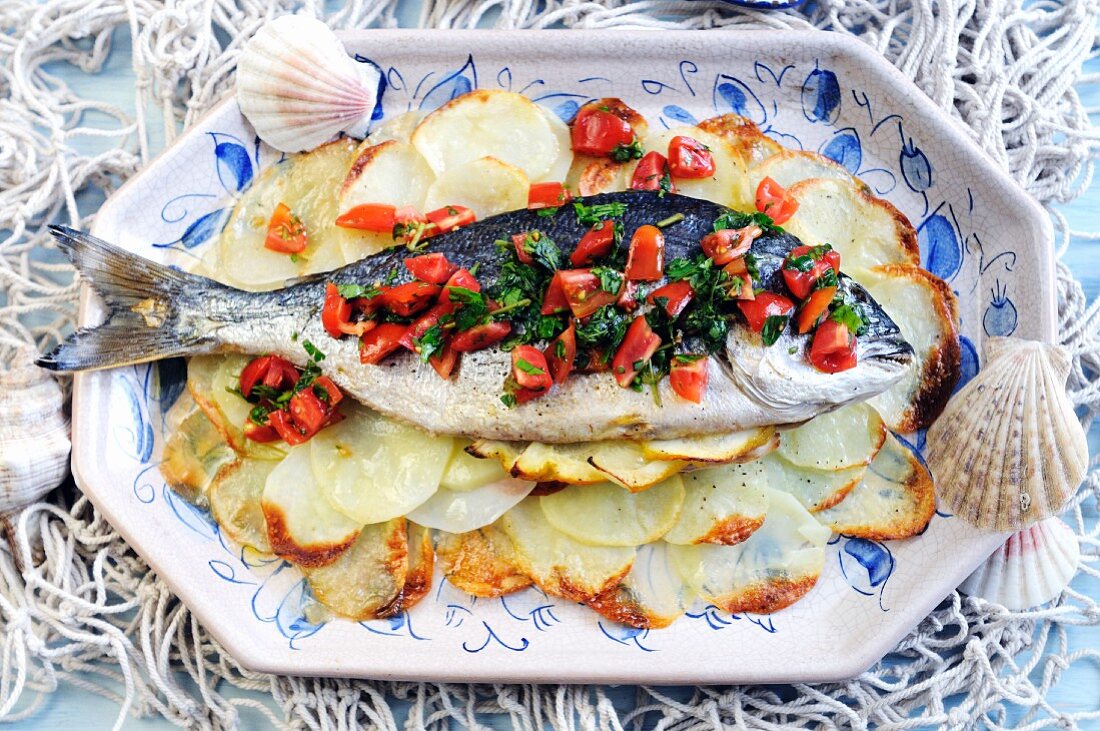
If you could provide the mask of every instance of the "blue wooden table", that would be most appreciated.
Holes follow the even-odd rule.
[[[37,715],[21,727],[31,729],[79,728],[92,730],[112,727],[119,709],[112,702],[71,686],[66,686],[50,697]],[[128,35],[120,31],[115,34],[115,45],[102,74],[89,76],[76,69],[58,63],[52,71],[63,77],[77,93],[128,109],[134,106],[133,74],[130,65],[130,44]],[[1065,675],[1049,696],[1049,701],[1060,710],[1067,712],[1100,709],[1100,667],[1081,665]],[[1063,260],[1083,283],[1086,294],[1091,301],[1100,294],[1100,242],[1075,239]],[[1100,231],[1100,181],[1096,181],[1086,195],[1062,209],[1075,230]],[[1100,627],[1073,627],[1069,633],[1069,651],[1087,647],[1100,647]],[[634,688],[620,687],[607,690],[621,712],[633,708]],[[420,0],[406,0],[398,14],[403,25],[415,25]],[[158,719],[128,719],[126,729],[159,729],[172,727],[168,722]],[[243,710],[242,727],[260,729],[268,727],[266,719],[254,711]],[[1075,587],[1092,596],[1100,596],[1100,582],[1079,579]],[[1100,454],[1100,424],[1089,433],[1092,455]],[[1086,107],[1100,107],[1100,90],[1093,89],[1085,100]],[[150,143],[154,150],[163,142],[163,130],[153,128]],[[151,120],[159,119],[158,109],[149,109],[146,117]],[[98,145],[93,141],[83,148],[89,152],[95,151]],[[223,690],[228,696],[245,695],[229,688]],[[80,201],[91,211],[98,201]],[[399,705],[394,708],[400,723],[403,709]],[[1091,71],[1100,71],[1100,62],[1094,62]],[[508,719],[502,717],[496,725],[504,727]],[[668,689],[672,696],[680,695],[683,691]],[[266,698],[254,693],[255,698]]]

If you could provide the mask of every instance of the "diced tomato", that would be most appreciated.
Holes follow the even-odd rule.
[[[799,333],[804,334],[813,329],[822,315],[826,313],[837,291],[837,287],[824,287],[814,291],[802,304],[797,316],[796,324]]]
[[[571,263],[576,267],[590,266],[597,259],[605,256],[610,253],[614,244],[614,223],[610,221],[603,221],[592,226],[590,230],[586,232],[570,257]]]
[[[797,200],[784,188],[771,177],[766,177],[759,183],[755,197],[756,209],[767,214],[778,226],[789,220],[797,210],[799,205]]]
[[[604,352],[599,349],[593,349],[589,351],[587,361],[577,369],[585,373],[600,373],[610,371],[610,364],[606,358]]]
[[[835,275],[840,273],[840,253],[832,249],[826,252],[818,258],[813,260],[811,268],[805,271],[795,268],[794,261],[810,256],[813,251],[813,247],[807,246],[800,246],[794,248],[785,259],[781,270],[787,287],[796,298],[804,299],[809,295],[818,279],[824,275],[827,270],[833,269]]]
[[[429,363],[441,378],[448,379],[453,372],[458,363],[460,355],[449,343],[441,351],[429,358]]]
[[[637,190],[661,190],[662,179],[669,176],[665,182],[670,192],[675,193],[675,187],[671,181],[671,174],[668,167],[667,160],[663,155],[655,151],[651,151],[641,158],[632,176],[631,188]]]
[[[629,387],[637,374],[640,367],[650,360],[661,344],[661,339],[649,326],[644,316],[638,316],[632,322],[611,363],[611,371],[621,387]]]
[[[618,307],[628,312],[634,312],[639,306],[637,296],[641,286],[637,282],[626,280],[621,287],[616,303]]]
[[[271,362],[275,356],[262,356],[253,359],[243,368],[239,377],[239,386],[242,396],[246,399],[250,397],[254,385],[264,377],[267,372]]]
[[[469,290],[476,293],[480,293],[481,289],[480,284],[466,268],[459,268],[447,281],[440,298],[441,301],[452,302],[450,291],[453,288],[461,288]]]
[[[643,225],[634,232],[630,245],[625,273],[626,278],[635,281],[658,281],[663,277],[664,254],[664,236],[660,229],[652,225]]]
[[[546,394],[546,390],[540,390],[519,388],[512,394],[518,404],[523,404],[538,398]]]
[[[442,317],[453,312],[454,306],[449,302],[440,302],[421,315],[408,329],[400,341],[402,346],[413,352],[420,352],[414,341],[420,338],[432,327],[438,323]]]
[[[436,298],[443,289],[438,285],[419,281],[413,281],[392,288],[381,295],[381,304],[395,314],[401,317],[408,317],[427,308]]]
[[[581,108],[572,122],[571,131],[572,148],[575,153],[596,156],[607,156],[618,146],[631,144],[635,138],[634,130],[627,122],[609,111],[602,110],[595,106],[588,105]]]
[[[678,317],[688,305],[694,296],[694,290],[688,281],[677,281],[665,285],[655,290],[647,296],[647,301],[652,304],[656,304],[659,298],[665,299],[664,309],[670,318],[674,319]]]
[[[296,425],[288,412],[283,410],[277,410],[269,413],[268,417],[270,425],[275,429],[281,439],[291,446],[301,444],[307,441],[309,437],[302,432]]]
[[[470,352],[483,349],[501,341],[511,332],[511,324],[505,321],[490,321],[461,332],[455,333],[451,339],[450,347],[457,352]]]
[[[326,402],[330,410],[342,401],[343,395],[340,389],[331,379],[326,376],[318,376],[314,381],[312,385],[313,389],[322,389],[327,396]]]
[[[341,227],[383,233],[392,233],[396,222],[396,206],[385,204],[363,204],[354,207],[339,216],[336,220],[336,225]]]
[[[819,370],[830,373],[840,372],[855,367],[857,360],[855,351],[857,339],[844,324],[828,318],[815,331],[809,356],[811,363]]]
[[[690,356],[676,355],[672,360],[670,374],[670,385],[679,396],[695,403],[700,403],[705,392],[709,378],[708,367],[708,357],[704,355],[700,356]]]
[[[396,209],[394,216],[394,227],[393,231],[395,239],[401,236],[406,239],[411,239],[416,228],[423,224],[429,224],[427,217],[412,206],[406,206]],[[431,226],[425,229],[421,235],[421,239],[430,237],[436,233],[435,227]]]
[[[757,226],[752,225],[739,229],[725,229],[710,233],[703,237],[700,243],[703,252],[719,266],[723,266],[730,263],[738,257],[742,257],[749,251],[754,240],[762,234],[762,230]]]
[[[393,287],[382,286],[376,287],[378,293],[370,297],[363,297],[357,298],[351,301],[352,305],[361,312],[366,315],[371,315],[384,306],[383,296]]]
[[[250,419],[246,419],[244,430],[244,437],[258,443],[266,443],[276,441],[280,438],[278,433],[271,424],[265,425],[257,425]]]
[[[299,253],[305,249],[308,243],[306,230],[300,219],[292,213],[290,208],[281,201],[277,206],[269,222],[264,244],[265,248],[282,253]]]
[[[557,271],[553,276],[547,288],[540,311],[544,315],[554,314],[560,312],[570,309],[570,303],[566,295],[563,285],[564,279],[562,271]]]
[[[520,345],[512,350],[512,377],[520,388],[538,392],[544,392],[552,386],[553,382],[546,359],[543,353],[533,346],[527,345]]]
[[[511,239],[515,249],[518,258],[521,263],[529,266],[534,264],[534,260],[531,255],[527,252],[525,247],[527,235],[526,233],[521,233],[512,235]]]
[[[674,136],[670,142],[668,150],[668,163],[671,174],[676,177],[691,179],[707,178],[713,175],[715,171],[715,162],[708,147],[692,137],[686,136]]]
[[[319,431],[324,425],[328,417],[328,406],[315,394],[311,388],[305,388],[292,396],[288,406],[291,416],[304,435],[308,437]]]
[[[544,352],[550,373],[554,383],[559,384],[564,382],[572,371],[576,354],[575,323],[571,321],[568,328],[551,341]]]
[[[463,206],[457,205],[449,205],[424,214],[429,221],[434,224],[439,233],[446,233],[475,222],[476,217],[473,211]]]
[[[450,277],[458,271],[458,266],[451,263],[444,254],[436,252],[405,259],[405,265],[416,279],[433,284],[444,285]]]
[[[741,300],[754,300],[755,296],[752,279],[750,273],[744,272],[731,277],[730,292],[736,287],[736,293],[732,295],[734,299]],[[739,279],[741,283],[737,284],[733,283],[733,279]]]
[[[571,194],[561,182],[543,182],[532,184],[529,189],[528,202],[527,208],[531,210],[560,207],[568,203],[572,200]]]
[[[365,364],[377,364],[388,355],[401,347],[401,340],[410,326],[398,323],[384,323],[364,334],[360,341],[360,361]]]
[[[330,282],[326,286],[325,298],[321,315],[323,327],[331,337],[338,339],[344,334],[343,327],[349,325],[352,309],[350,302],[340,295],[336,285]]]
[[[744,315],[751,330],[755,332],[761,332],[768,317],[786,315],[793,309],[794,305],[787,297],[771,292],[761,292],[752,300],[744,300],[738,301],[738,307]]]
[[[555,274],[555,278],[559,278],[566,301],[569,308],[577,318],[583,318],[589,316],[601,307],[615,302],[618,296],[618,292],[612,293],[605,291],[601,286],[600,278],[588,269],[561,270]]]
[[[292,363],[284,358],[277,356],[271,356],[271,360],[265,373],[262,377],[263,384],[277,391],[283,391],[293,388],[298,382],[300,378],[300,373]]]

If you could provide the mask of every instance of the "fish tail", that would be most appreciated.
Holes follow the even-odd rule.
[[[96,327],[80,329],[53,350],[36,361],[39,366],[55,371],[77,371],[103,369],[172,357],[213,351],[219,344],[209,330],[203,331],[202,303],[210,301],[228,288],[206,278],[173,269],[133,254],[98,238],[65,226],[50,226],[49,230],[77,270],[103,298],[108,310],[106,321]]]

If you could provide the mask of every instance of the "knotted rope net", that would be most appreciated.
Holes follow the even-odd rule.
[[[482,726],[495,714],[518,728],[713,728],[728,725],[756,728],[956,728],[981,727],[1079,728],[1100,719],[1100,708],[1064,714],[1045,699],[1064,674],[1100,664],[1098,649],[1068,650],[1067,627],[1100,624],[1100,603],[1072,586],[1048,607],[1020,613],[954,592],[882,662],[851,682],[778,689],[759,686],[705,687],[674,691],[639,686],[632,709],[617,708],[602,688],[579,686],[423,684],[287,677],[248,672],[228,656],[154,573],[71,485],[36,503],[9,511],[17,555],[0,545],[0,720],[30,717],[48,695],[66,682],[114,699],[120,706],[119,725],[131,714],[160,714],[177,725],[200,728],[234,727],[245,714],[260,714],[279,728],[397,727],[395,707],[408,708],[406,727]],[[98,201],[141,168],[163,137],[165,143],[229,90],[240,45],[267,18],[302,8],[291,0],[0,0],[0,370],[53,343],[74,320],[77,288],[42,226],[55,220],[86,227]],[[963,122],[975,141],[1049,209],[1059,232],[1059,255],[1076,235],[1052,205],[1070,201],[1090,186],[1100,142],[1077,91],[1099,79],[1082,71],[1094,51],[1100,5],[1084,0],[815,0],[798,11],[742,11],[719,2],[648,0],[425,0],[417,23],[425,27],[640,28],[818,27],[855,35],[882,53],[936,102]],[[1069,392],[1087,424],[1100,412],[1100,301],[1089,302],[1068,268],[1058,265],[1060,339],[1074,356]],[[58,63],[72,64],[88,75],[102,72],[112,44],[129,33],[131,74],[139,103],[124,110],[84,96],[54,74]],[[1074,585],[1100,580],[1100,470],[1096,463],[1066,518],[1079,536],[1084,560]],[[304,8],[339,28],[397,25],[397,0],[350,0],[339,7],[307,0]],[[231,686],[271,696],[264,702],[226,691]]]

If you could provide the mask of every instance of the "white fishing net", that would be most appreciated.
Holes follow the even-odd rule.
[[[1098,600],[1072,588],[1049,607],[1020,613],[953,593],[886,660],[850,682],[783,689],[747,686],[668,690],[638,687],[633,710],[616,709],[605,690],[592,687],[388,683],[270,676],[245,671],[228,656],[110,526],[70,487],[9,514],[25,573],[20,576],[6,547],[0,547],[0,720],[31,716],[45,696],[67,682],[110,697],[121,705],[120,724],[131,714],[160,714],[182,727],[232,727],[246,714],[262,714],[277,726],[299,728],[397,727],[394,708],[410,707],[407,727],[480,726],[493,714],[517,728],[708,728],[733,725],[757,728],[956,728],[1005,726],[1083,728],[1100,718],[1100,708],[1065,714],[1045,699],[1066,672],[1094,672],[1100,650],[1067,648],[1067,627],[1100,624]],[[76,290],[42,226],[55,220],[85,226],[97,202],[142,167],[162,136],[168,141],[228,90],[241,41],[268,17],[300,8],[293,0],[0,0],[0,369],[55,341],[74,316]],[[532,0],[425,0],[418,23],[425,26],[718,28],[749,25],[826,28],[859,35],[966,125],[981,146],[1046,206],[1071,200],[1090,185],[1100,141],[1077,94],[1081,86],[1098,80],[1081,72],[1094,50],[1100,5],[1084,0],[864,0],[812,2],[799,11],[742,11],[718,2]],[[1088,302],[1069,269],[1059,266],[1058,281],[1061,339],[1075,357],[1070,392],[1088,422],[1100,411],[1100,301]],[[140,102],[134,109],[116,109],[67,86],[50,70],[63,61],[90,75],[101,72],[113,41],[132,36],[131,74]],[[1100,580],[1100,471],[1095,466],[1067,519],[1080,537],[1083,559],[1076,585]],[[306,1],[306,8],[338,27],[395,26],[395,0],[353,0],[337,8]],[[270,694],[269,704],[243,698],[229,686]],[[1063,252],[1072,233],[1053,210]]]

